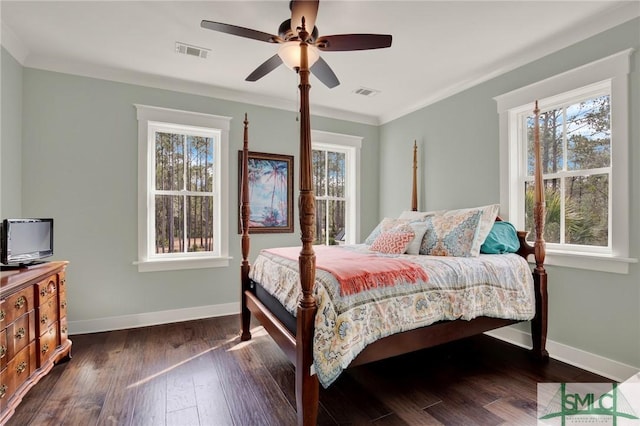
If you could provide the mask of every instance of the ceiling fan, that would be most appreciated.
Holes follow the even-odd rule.
[[[375,49],[391,47],[392,36],[379,34],[347,34],[323,36],[318,36],[318,29],[315,25],[319,4],[319,0],[292,0],[290,3],[291,17],[280,24],[277,35],[224,23],[202,20],[201,27],[207,29],[256,40],[281,45],[279,52],[264,62],[246,78],[246,81],[256,81],[275,69],[284,63],[291,68],[296,68],[295,60],[288,55],[299,54],[299,46],[302,41],[308,45],[310,71],[323,83],[328,87],[332,88],[340,84],[338,79],[330,67],[319,55],[318,51],[350,51]]]

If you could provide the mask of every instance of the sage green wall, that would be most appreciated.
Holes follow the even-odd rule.
[[[397,215],[406,203],[411,189],[399,190],[409,178],[410,172],[407,163],[410,143],[417,138],[421,151],[421,208],[426,210],[480,205],[499,202],[499,143],[497,107],[493,97],[544,79],[628,48],[637,49],[632,56],[632,71],[630,77],[630,179],[631,257],[640,258],[640,119],[640,18],[626,23],[429,106],[381,126],[380,133],[381,181],[380,186],[380,217]],[[631,263],[629,275],[612,274],[549,266],[549,339],[640,368],[640,267]]]
[[[0,91],[2,95],[0,125],[1,130],[0,149],[0,218],[15,217],[21,217],[22,199],[22,166],[21,144],[22,140],[22,67],[3,47],[0,52],[1,80]]]
[[[293,112],[261,107],[171,91],[26,68],[24,72],[23,159],[23,214],[55,217],[56,238],[55,257],[71,261],[68,271],[69,321],[73,322],[235,302],[239,302],[240,239],[237,230],[237,191],[238,185],[237,152],[242,148],[244,112],[248,113],[250,124],[250,148],[256,151],[295,155],[295,178],[297,178],[299,129]],[[230,136],[229,205],[230,253],[234,258],[229,267],[181,271],[139,273],[132,263],[137,257],[137,131],[136,109],[133,104],[143,104],[232,117]],[[362,158],[369,164],[378,164],[378,127],[344,121],[313,117],[312,129],[363,136]],[[296,217],[294,234],[252,235],[252,257],[263,247],[299,244],[299,230]],[[362,185],[362,211],[373,212],[371,216],[363,215],[365,227],[373,227],[377,218],[378,195],[376,185]],[[362,182],[377,182],[377,171],[373,168],[362,168]]]

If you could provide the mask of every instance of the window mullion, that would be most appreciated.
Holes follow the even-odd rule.
[[[560,193],[560,203],[561,207],[560,212],[560,244],[565,244],[566,242],[565,238],[566,234],[566,191],[566,180],[568,179],[566,175],[561,178]],[[562,107],[562,119],[563,123],[562,128],[562,137],[563,145],[562,154],[563,165],[562,170],[564,175],[568,170],[567,164],[568,158],[567,121],[566,107]]]
[[[324,210],[325,212],[325,216],[324,225],[325,229],[324,244],[328,246],[329,240],[329,203],[328,199],[329,195],[329,174],[328,169],[329,165],[328,156],[328,150],[324,150],[324,155],[325,159],[324,160],[325,164],[324,171],[325,186],[324,191],[325,200],[324,202],[325,206]]]

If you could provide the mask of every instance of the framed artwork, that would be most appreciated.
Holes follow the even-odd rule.
[[[254,152],[249,151],[248,164],[249,199],[250,207],[249,233],[292,233],[294,229],[293,222],[293,156]],[[239,151],[238,160],[239,180],[239,195],[238,232],[241,233],[240,213],[242,174],[242,151]]]

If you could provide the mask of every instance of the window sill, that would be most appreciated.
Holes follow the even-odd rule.
[[[638,259],[598,254],[560,251],[556,251],[547,249],[545,260],[545,265],[549,265],[582,269],[611,273],[628,274],[629,264],[637,263]]]
[[[138,272],[147,272],[166,271],[194,269],[225,267],[229,266],[229,262],[233,257],[208,257],[206,258],[180,258],[153,260],[144,260],[132,262],[138,267]]]

